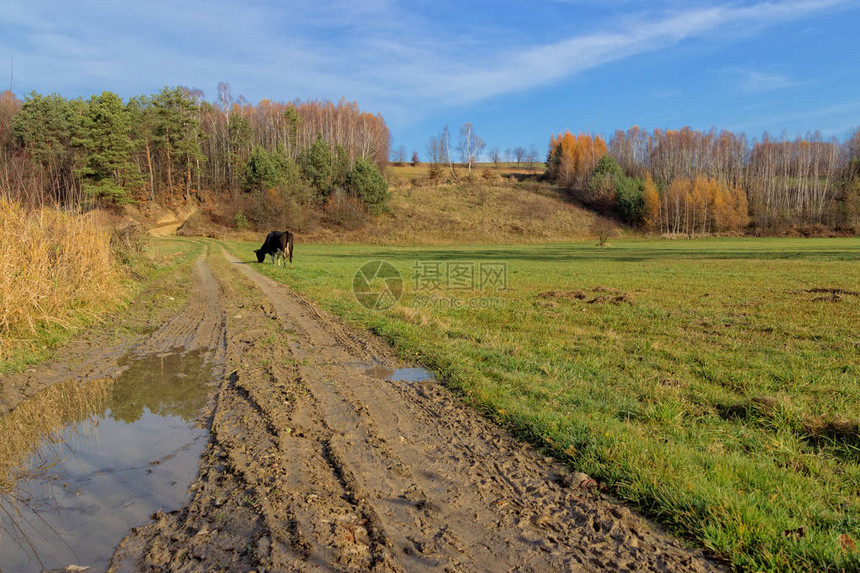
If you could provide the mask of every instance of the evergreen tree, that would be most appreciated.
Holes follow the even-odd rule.
[[[358,159],[347,175],[347,188],[364,202],[372,212],[379,213],[385,210],[385,204],[391,195],[388,189],[388,185],[384,178],[375,165],[363,159]]]
[[[332,190],[334,179],[334,162],[335,156],[331,149],[319,134],[314,144],[299,156],[299,164],[303,175],[317,191],[318,198],[322,203],[327,199]]]
[[[285,156],[283,151],[266,151],[262,146],[256,146],[252,151],[242,171],[242,182],[244,191],[261,191],[274,188],[279,185],[293,183],[298,179],[298,168],[289,157]]]
[[[131,131],[131,118],[121,99],[115,94],[106,90],[101,95],[92,97],[81,119],[80,132],[73,142],[83,150],[83,164],[76,172],[86,193],[98,199],[119,203],[131,202],[130,189],[140,184],[140,175],[131,158],[133,143],[130,137]]]

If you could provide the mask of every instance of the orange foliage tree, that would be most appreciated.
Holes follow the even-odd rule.
[[[593,136],[587,133],[573,135],[569,130],[560,135],[551,137],[549,149],[548,166],[548,175],[550,179],[569,189],[583,190],[586,186],[590,175],[601,157],[607,153],[608,149],[604,139],[598,135]]]
[[[746,195],[743,190],[720,181],[699,175],[692,179],[686,178],[674,178],[664,190],[658,206],[653,204],[653,195],[649,202],[646,183],[646,206],[645,223],[654,227],[659,226],[660,231],[666,233],[691,235],[741,230],[749,221]],[[658,225],[654,225],[654,220],[658,221]]]

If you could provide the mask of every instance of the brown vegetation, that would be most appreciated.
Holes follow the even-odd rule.
[[[91,216],[73,214],[50,208],[28,211],[19,204],[0,196],[0,287],[0,358],[15,340],[25,339],[43,325],[67,325],[81,317],[95,317],[97,309],[113,303],[125,292],[121,273],[115,265],[111,247],[111,232],[102,226]],[[126,236],[124,241],[134,241]]]
[[[338,240],[380,243],[429,244],[560,241],[584,239],[589,236],[589,227],[596,216],[590,211],[567,202],[563,194],[550,185],[533,182],[523,183],[503,180],[490,182],[432,185],[420,184],[413,186],[407,183],[393,188],[388,213],[368,221],[364,227],[348,232],[337,231]],[[335,238],[322,232],[317,236],[324,239]]]

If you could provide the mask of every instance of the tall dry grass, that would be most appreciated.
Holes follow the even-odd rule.
[[[39,328],[46,325],[59,325],[66,328],[83,319],[95,318],[97,313],[124,293],[122,274],[114,262],[110,247],[111,231],[87,216],[46,207],[30,210],[0,195],[0,360],[14,346],[24,340],[33,339]]]

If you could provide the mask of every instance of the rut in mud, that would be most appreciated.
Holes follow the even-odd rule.
[[[164,330],[193,344],[212,344],[224,365],[222,382],[210,407],[211,439],[186,508],[156,515],[153,522],[132,531],[120,544],[111,563],[111,570],[211,571],[216,570],[536,570],[599,570],[706,571],[721,568],[597,492],[580,488],[567,469],[519,443],[469,409],[435,381],[408,382],[387,380],[378,373],[398,366],[389,348],[368,334],[348,328],[285,287],[259,275],[249,265],[215,256],[197,265],[197,290],[219,301],[203,304],[197,320],[182,319]]]

